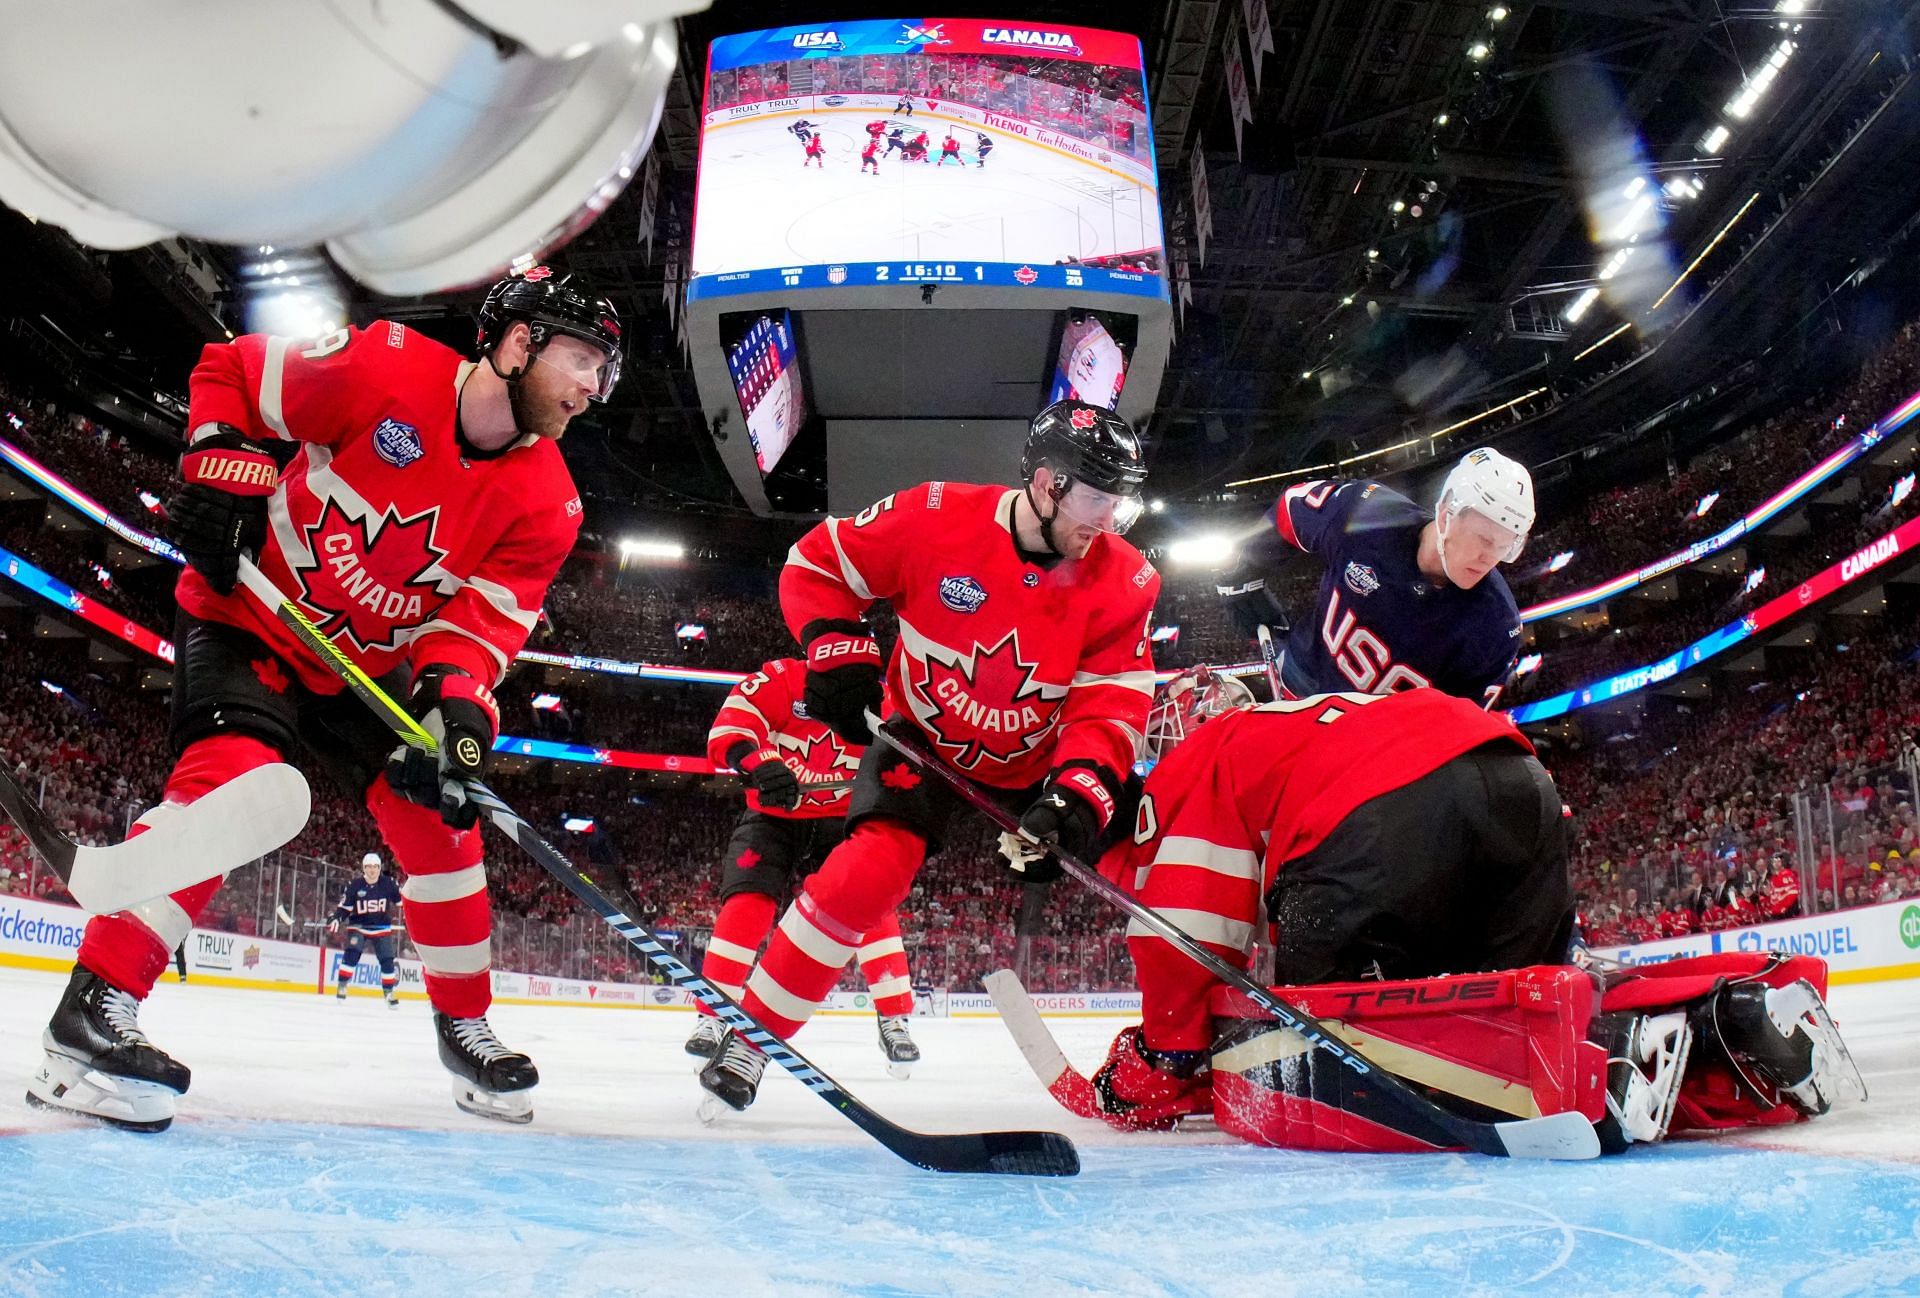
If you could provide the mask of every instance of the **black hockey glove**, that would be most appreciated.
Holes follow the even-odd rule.
[[[1290,619],[1286,611],[1268,588],[1266,579],[1244,570],[1231,574],[1224,574],[1215,587],[1225,609],[1236,627],[1248,638],[1257,637],[1259,626],[1266,625],[1278,636],[1283,636],[1290,628]]]
[[[168,533],[189,563],[219,594],[231,594],[237,581],[239,558],[244,551],[258,551],[267,537],[267,500],[278,484],[278,465],[265,448],[229,426],[220,425],[221,431],[198,440],[179,462],[184,485],[167,504]]]
[[[879,713],[882,700],[880,651],[870,626],[862,619],[817,619],[802,630],[807,668],[803,700],[809,716],[829,726],[846,743],[868,746],[875,740],[864,717],[867,712]]]
[[[499,725],[497,706],[487,686],[456,669],[438,665],[425,668],[416,680],[408,708],[438,743],[438,751],[431,755],[403,743],[388,756],[387,777],[394,790],[412,802],[438,811],[445,824],[460,831],[470,828],[478,821],[479,808],[468,799],[466,781],[484,778]]]
[[[742,773],[756,793],[762,809],[789,811],[799,806],[802,796],[800,784],[794,771],[782,759],[777,749],[771,746],[755,750],[745,742],[737,745],[728,762]]]
[[[1102,765],[1078,758],[1055,768],[1049,775],[1038,799],[1024,812],[1019,823],[1023,835],[1055,847],[1084,864],[1115,811],[1116,802],[1111,788],[1119,782]],[[1009,873],[1019,881],[1049,883],[1059,878],[1063,870],[1054,855],[1037,853],[1029,845],[1026,851],[1014,852],[1003,842]]]

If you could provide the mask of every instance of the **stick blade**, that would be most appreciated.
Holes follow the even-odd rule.
[[[290,842],[305,826],[311,810],[311,794],[305,778],[290,764],[272,763],[245,772],[186,806],[166,804],[150,813],[147,832],[107,848],[78,847],[67,886],[79,905],[94,914],[109,914],[228,872]]]
[[[913,1165],[933,1172],[1063,1177],[1077,1175],[1081,1167],[1076,1148],[1063,1134],[1037,1131],[1007,1131],[970,1134],[931,1135],[894,1128],[887,1132],[873,1131],[892,1152]]]
[[[1563,1160],[1581,1160],[1598,1158],[1601,1152],[1598,1136],[1591,1122],[1575,1111],[1568,1111],[1531,1119],[1494,1123],[1493,1128],[1507,1157],[1517,1158]]]

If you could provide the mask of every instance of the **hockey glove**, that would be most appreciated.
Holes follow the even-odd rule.
[[[743,774],[756,793],[761,808],[779,811],[793,810],[800,804],[802,796],[799,780],[774,747],[770,746],[756,750],[743,743],[736,750],[736,756],[729,762]]]
[[[1112,1127],[1124,1130],[1167,1130],[1184,1115],[1212,1112],[1211,1082],[1206,1051],[1154,1051],[1145,1044],[1140,1026],[1127,1028],[1113,1041],[1108,1058],[1091,1080],[1101,1115]]]
[[[278,484],[278,466],[267,450],[230,426],[220,425],[220,431],[197,441],[181,459],[180,470],[185,484],[166,506],[170,535],[189,563],[221,595],[231,594],[237,581],[239,556],[246,551],[257,552],[266,539],[268,500]]]
[[[1235,626],[1246,636],[1255,638],[1261,625],[1269,626],[1278,637],[1290,630],[1290,617],[1268,587],[1265,577],[1252,575],[1247,569],[1231,575],[1224,575],[1215,589]]]
[[[498,708],[486,685],[453,668],[432,665],[421,672],[415,683],[408,708],[437,742],[437,752],[430,754],[402,743],[388,757],[387,777],[394,790],[412,802],[438,811],[444,823],[457,830],[470,829],[477,821],[480,809],[468,799],[466,782],[483,778],[498,730]]]
[[[861,619],[817,619],[802,630],[807,668],[803,700],[809,716],[827,725],[845,742],[862,746],[870,745],[874,738],[864,718],[867,712],[879,713],[882,701],[880,649],[869,625]]]
[[[1102,831],[1113,817],[1116,805],[1108,772],[1094,762],[1076,759],[1052,770],[1039,797],[1020,818],[1022,835],[1057,848],[1085,864]],[[1023,882],[1053,882],[1063,871],[1053,855],[1039,855],[1029,850],[1007,854],[1009,873]]]

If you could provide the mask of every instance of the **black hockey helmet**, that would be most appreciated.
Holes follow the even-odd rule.
[[[1148,474],[1138,437],[1127,421],[1112,411],[1093,404],[1071,399],[1054,402],[1035,416],[1030,425],[1021,463],[1023,481],[1030,481],[1043,463],[1068,480],[1117,496],[1138,497]]]
[[[534,352],[544,347],[555,333],[568,334],[606,351],[609,360],[602,369],[595,400],[605,400],[617,382],[621,366],[622,325],[613,303],[576,273],[558,274],[549,266],[539,265],[499,281],[490,289],[480,309],[477,345],[482,355],[490,355],[515,321],[528,323]]]

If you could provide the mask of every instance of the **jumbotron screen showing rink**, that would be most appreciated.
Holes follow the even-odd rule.
[[[869,20],[777,29],[718,38],[709,50],[688,297],[850,285],[952,283],[1083,289],[1165,297],[1164,244],[1140,44],[1131,34],[978,18]]]

